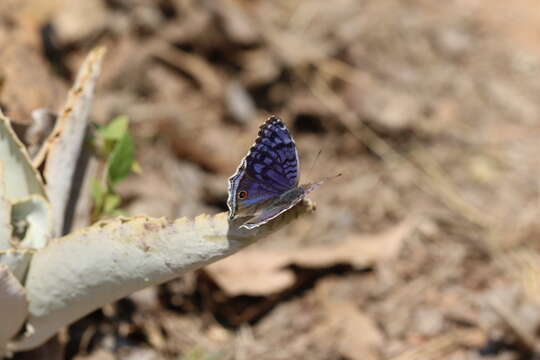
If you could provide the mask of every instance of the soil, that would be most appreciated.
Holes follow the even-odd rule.
[[[310,194],[318,209],[273,236],[229,258],[165,284],[143,290],[83,317],[37,351],[14,356],[18,359],[261,359],[361,360],[450,359],[522,360],[540,358],[540,86],[540,3],[532,0],[515,0],[511,2],[411,0],[278,0],[270,1],[122,0],[76,1],[2,0],[0,7],[0,106],[24,136],[35,108],[58,111],[82,60],[91,49],[102,44],[108,48],[92,111],[92,122],[103,125],[121,113],[128,116],[142,173],[131,175],[117,187],[127,214],[174,218],[226,211],[227,181],[256,137],[257,129],[271,113],[282,118],[295,138],[300,158],[303,183],[342,173]]]

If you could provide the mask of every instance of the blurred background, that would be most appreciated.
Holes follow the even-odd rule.
[[[523,360],[540,358],[540,31],[540,4],[536,1],[438,0],[221,0],[92,0],[1,0],[0,5],[0,105],[24,136],[36,107],[59,111],[83,57],[95,46],[105,45],[108,49],[92,112],[92,122],[105,124],[118,115],[128,116],[142,173],[131,175],[118,186],[123,210],[129,214],[174,218],[226,211],[227,181],[256,137],[258,127],[270,113],[283,117],[297,141],[304,183],[342,172],[343,176],[323,186],[310,196],[318,205],[315,214],[298,219],[286,229],[232,257],[158,287],[148,288],[97,311],[73,324],[37,352],[15,356],[19,359],[306,359],[375,360],[448,359]]]

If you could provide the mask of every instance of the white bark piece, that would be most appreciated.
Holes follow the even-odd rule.
[[[50,238],[51,230],[50,207],[47,201],[40,195],[34,195],[9,205],[10,212],[7,218],[10,222],[9,231],[14,226],[23,226],[26,228],[24,234],[24,239],[11,239],[11,231],[5,242],[0,241],[0,265],[5,265],[19,281],[23,280],[28,268],[34,250],[44,247]],[[2,211],[2,200],[0,196],[0,214]]]
[[[34,194],[45,196],[45,190],[39,174],[32,165],[26,150],[21,141],[19,140],[11,127],[9,119],[0,111],[0,164],[2,168],[2,177],[4,196],[7,200],[14,201],[24,198]]]
[[[47,191],[52,207],[54,223],[54,236],[60,236],[64,225],[65,212],[72,186],[77,163],[85,135],[96,82],[100,73],[101,65],[105,52],[105,48],[99,48],[92,51],[87,57],[81,67],[74,85],[70,91],[66,104],[60,113],[56,124],[50,136],[34,160],[34,166],[38,166],[43,160],[48,151],[44,174],[47,181]]]
[[[22,282],[26,273],[32,257],[33,252],[26,250],[12,249],[0,251],[0,267],[5,266],[7,267],[16,279]]]
[[[34,195],[12,204],[11,222],[14,224],[19,221],[24,221],[27,227],[24,238],[18,247],[22,249],[39,249],[44,247],[51,237],[52,223],[50,216],[50,205],[42,196]]]
[[[11,221],[11,203],[6,199],[5,194],[5,185],[4,170],[4,166],[2,162],[0,162],[0,251],[7,250],[11,248],[11,236],[12,232]],[[1,259],[0,262],[1,265]]]
[[[145,287],[162,283],[193,269],[198,268],[227,256],[282,227],[299,215],[313,209],[309,202],[303,203],[267,224],[251,231],[237,228],[239,224],[229,223],[226,212],[212,217],[203,214],[193,220],[183,218],[172,222],[163,218],[157,219],[141,217],[103,222],[53,241],[47,247],[35,253],[26,281],[26,289],[30,303],[28,324],[34,329],[34,333],[20,339],[15,345],[16,350],[31,349],[43,343],[58,330],[97,308]]]
[[[11,206],[10,202],[1,195],[0,196],[0,251],[7,250],[11,248],[11,243],[10,241],[12,232],[11,221],[10,222],[11,216]]]

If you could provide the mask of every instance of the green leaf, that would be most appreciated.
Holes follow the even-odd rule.
[[[116,209],[109,215],[117,217],[123,216],[121,217],[129,217],[129,213],[127,211],[120,209]]]
[[[110,193],[106,194],[104,202],[103,211],[106,214],[114,214],[114,213],[116,209],[120,204],[121,200],[120,196]]]
[[[115,146],[110,156],[107,170],[107,174],[110,185],[113,186],[126,177],[131,171],[134,161],[134,146],[133,141],[130,135],[126,133],[122,138]]]
[[[100,212],[103,207],[106,190],[100,183],[94,180],[91,185],[91,194],[95,204],[94,208],[99,210]]]
[[[182,356],[181,355],[180,360],[216,360],[220,357],[215,356],[217,355],[212,354],[203,348],[197,345],[189,351]]]
[[[99,135],[95,143],[98,151],[102,154],[107,157],[107,165],[105,171],[106,176],[105,181],[92,183],[92,195],[94,199],[94,207],[92,216],[95,221],[104,215],[110,216],[120,214],[119,207],[121,203],[121,198],[115,192],[114,186],[126,177],[131,171],[135,172],[140,171],[140,166],[134,161],[134,143],[132,138],[128,132],[128,120],[126,116],[119,116],[110,121],[107,125],[96,129]]]
[[[106,141],[118,141],[122,139],[127,132],[128,126],[128,119],[126,115],[121,115],[116,117],[112,120],[106,125],[102,127],[97,131],[103,136]]]
[[[137,161],[134,161],[131,169],[134,173],[139,174],[143,173],[142,172],[142,169],[140,165]]]

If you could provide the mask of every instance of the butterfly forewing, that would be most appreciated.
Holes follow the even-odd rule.
[[[270,117],[261,127],[255,142],[234,175],[229,180],[229,195],[228,204],[230,212],[229,217],[252,215],[256,213],[270,201],[288,190],[297,186],[299,170],[298,157],[294,141],[282,121],[276,117]]]
[[[278,191],[284,191],[297,186],[298,184],[299,165],[297,152],[294,140],[281,120],[275,117],[271,117],[261,127],[257,138],[246,158],[247,165],[246,170],[249,174],[266,185]]]

